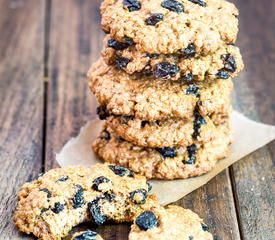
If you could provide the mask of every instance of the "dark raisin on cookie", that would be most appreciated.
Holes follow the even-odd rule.
[[[80,234],[74,237],[73,240],[95,240],[95,238],[94,238],[97,234],[96,232],[88,231],[85,232]]]
[[[146,53],[146,56],[150,58],[158,57],[160,54],[156,53]]]
[[[52,211],[57,214],[63,210],[64,209],[64,205],[58,202],[55,203],[53,208],[51,208]]]
[[[112,193],[108,193],[106,192],[105,191],[104,196],[108,201],[112,201],[115,197],[116,196]]]
[[[184,80],[188,81],[192,81],[193,79],[193,74],[192,73],[188,73],[188,74],[184,76]]]
[[[179,71],[179,69],[178,65],[174,64],[170,64],[169,62],[163,62],[156,64],[156,66],[154,68],[154,75],[158,78],[170,78],[176,76]]]
[[[132,115],[128,116],[124,116],[123,118],[123,122],[124,124],[128,124],[129,121],[134,119],[134,116]]]
[[[205,120],[200,114],[197,105],[194,112],[194,119],[195,117],[194,121],[193,126],[194,131],[192,137],[195,139],[199,136],[200,132],[200,128],[202,124],[207,124],[207,122]]]
[[[232,73],[236,71],[237,67],[235,59],[233,55],[231,54],[225,54],[221,56],[222,61],[223,59],[224,66],[224,70],[229,71],[227,72],[232,72]]]
[[[120,136],[117,138],[121,141],[125,141],[125,139]]]
[[[147,192],[144,188],[140,188],[142,189],[138,189],[130,193],[130,196],[133,203],[138,204],[144,204],[146,202]]]
[[[191,44],[188,45],[187,48],[186,48],[182,50],[180,50],[180,52],[187,56],[194,55],[196,53],[196,49],[195,45],[191,43]]]
[[[194,164],[196,159],[197,148],[198,147],[194,144],[191,145],[187,147],[188,156],[188,160],[183,162],[186,164]]]
[[[145,231],[149,229],[154,227],[158,227],[158,220],[155,214],[151,211],[147,210],[142,213],[136,218],[135,222],[140,229]]]
[[[56,180],[57,183],[58,181],[61,182],[67,181],[69,178],[69,176],[64,176]]]
[[[186,89],[186,94],[193,94],[197,97],[199,97],[199,92],[198,94],[199,87],[192,85],[190,86]]]
[[[161,3],[161,5],[162,7],[174,12],[178,13],[183,12],[184,12],[184,8],[183,4],[175,0],[167,0]]]
[[[99,191],[98,187],[99,187],[100,184],[105,183],[109,183],[113,185],[113,183],[107,178],[103,176],[100,176],[98,177],[93,180],[93,183],[92,187],[94,190]]]
[[[148,192],[151,191],[152,187],[152,185],[148,182],[147,181],[148,188]]]
[[[228,79],[230,76],[228,72],[224,69],[220,69],[216,75],[218,78],[224,79]]]
[[[202,223],[201,224],[203,231],[209,231],[209,228],[206,224]]]
[[[152,73],[152,67],[149,65],[147,65],[147,67],[146,65],[142,71],[143,74],[147,76],[148,76],[152,75],[153,71]]]
[[[111,170],[117,175],[121,177],[125,176],[125,175],[129,177],[133,177],[134,176],[134,172],[132,170],[122,167],[113,165],[109,165],[109,169]]]
[[[41,211],[41,214],[47,211],[48,209],[47,208],[43,208]]]
[[[177,156],[176,147],[164,147],[160,148],[156,148],[156,149],[162,156],[166,158],[166,157],[170,157],[171,158]]]
[[[126,10],[127,8],[129,12],[136,11],[140,9],[141,8],[141,4],[140,4],[139,0],[123,0],[123,6]]]
[[[102,131],[102,133],[100,137],[101,139],[110,140],[111,139],[110,134],[107,130],[103,130],[105,131]]]
[[[146,124],[149,124],[149,121],[142,121],[141,123],[141,127],[144,128]]]
[[[73,205],[73,206],[75,209],[80,207],[84,204],[83,189],[81,185],[75,185],[77,189],[76,194],[75,192],[73,199],[72,197]]]
[[[130,46],[135,45],[135,43],[133,39],[129,37],[124,37],[124,39],[125,43],[126,43]]]
[[[154,26],[159,22],[163,20],[164,15],[161,13],[150,13],[149,17],[145,20],[146,24],[149,25]]]
[[[188,0],[195,4],[197,4],[203,7],[205,7],[206,6],[206,2],[205,2],[201,0]]]
[[[100,199],[98,198],[94,200],[93,201],[88,203],[88,206],[89,212],[91,215],[95,223],[99,225],[103,224],[107,219],[107,216],[101,213],[101,208],[98,203]]]
[[[124,71],[125,71],[124,69],[128,64],[131,60],[127,58],[120,56],[118,56],[116,60],[116,67],[121,70]]]
[[[105,120],[108,116],[109,118],[110,114],[106,108],[106,106],[99,106],[98,108],[97,106],[96,113],[99,117],[100,120]]]
[[[193,240],[193,236],[189,236],[189,240]]]
[[[47,188],[44,188],[39,190],[42,191],[46,193],[47,193],[47,198],[50,198],[51,197],[51,193],[50,192]]]
[[[110,38],[107,42],[107,46],[112,48],[116,50],[123,50],[127,48],[128,46],[129,48],[129,44],[117,41],[114,39]]]

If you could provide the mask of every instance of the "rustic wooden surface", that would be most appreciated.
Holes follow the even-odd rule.
[[[95,118],[96,101],[87,88],[86,73],[91,63],[99,57],[104,35],[100,28],[99,0],[22,0],[10,1],[0,0],[0,97],[1,101],[0,116],[0,178],[1,182],[0,195],[1,199],[0,212],[1,219],[0,232],[0,239],[31,239],[35,239],[17,231],[12,221],[16,200],[16,192],[23,183],[32,179],[41,171],[57,167],[54,156],[70,138],[77,135],[80,128],[86,122]],[[274,239],[275,213],[274,206],[275,200],[274,169],[275,141],[246,157],[214,178],[209,183],[175,203],[192,209],[204,219],[217,239]],[[246,0],[240,1],[234,0],[240,11],[240,30],[238,43],[244,58],[246,68],[235,81],[235,90],[233,94],[233,104],[236,109],[253,119],[275,125],[275,99],[274,95],[275,83],[274,69],[275,65],[275,2],[268,0]],[[100,233],[108,240],[127,239],[130,224],[109,225],[97,227],[86,224],[75,229],[92,228]]]

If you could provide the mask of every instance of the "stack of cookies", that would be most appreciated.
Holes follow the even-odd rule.
[[[101,58],[90,68],[88,75],[90,88],[96,96],[100,106],[97,110],[100,119],[105,120],[102,131],[93,144],[93,151],[106,162],[126,167],[149,178],[169,179],[184,178],[201,175],[211,170],[219,159],[226,157],[229,153],[229,146],[233,139],[232,132],[228,119],[232,110],[230,94],[233,86],[231,78],[236,76],[243,67],[242,57],[238,48],[234,44],[238,30],[238,11],[232,3],[222,0],[106,0],[101,4],[102,22],[102,29],[108,34],[104,40],[104,47]]]

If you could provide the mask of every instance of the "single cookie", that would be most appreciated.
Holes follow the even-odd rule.
[[[104,48],[101,53],[104,60],[108,65],[115,65],[120,69],[127,72],[128,74],[132,74],[136,72],[140,72],[148,76],[153,74],[157,78],[176,80],[180,78],[189,81],[195,80],[214,79],[218,78],[227,79],[231,77],[235,77],[244,67],[241,55],[238,47],[230,45],[223,46],[214,53],[208,55],[204,55],[196,53],[194,47],[190,48],[188,52],[180,54],[150,54],[138,51],[134,45],[122,49],[122,46],[125,47],[125,43],[120,43],[113,39],[110,39],[108,35],[104,41]],[[129,59],[127,65],[119,67],[120,60],[123,59]]]
[[[166,179],[188,178],[189,177],[199,176],[212,170],[218,160],[223,158],[229,155],[229,145],[233,140],[231,128],[228,124],[220,124],[216,129],[214,141],[200,145],[196,145],[194,144],[187,147],[174,147],[152,148],[136,146],[120,137],[109,127],[104,123],[102,133],[97,137],[92,146],[94,152],[106,162],[119,165],[124,166],[149,178]]]
[[[107,125],[111,127],[117,134],[127,141],[131,142],[135,145],[147,147],[166,147],[181,146],[185,147],[194,144],[201,144],[209,142],[213,140],[215,133],[217,127],[209,117],[202,117],[199,113],[195,113],[195,117],[194,117],[189,120],[173,119],[149,121],[146,121],[134,118],[133,116],[123,116],[119,117],[115,116],[109,116],[106,121]]]
[[[121,115],[131,115],[143,120],[158,120],[166,118],[181,118],[188,119],[193,116],[196,106],[199,112],[203,116],[214,114],[227,114],[231,108],[231,99],[230,95],[233,85],[231,79],[218,79],[214,81],[199,81],[190,83],[183,81],[172,81],[160,80],[150,76],[145,76],[138,74],[129,75],[126,73],[117,69],[113,66],[107,66],[101,58],[91,68],[88,73],[89,81],[89,85],[92,91],[95,95],[100,105],[106,109],[110,114]]]
[[[59,240],[66,235],[74,226],[83,222],[91,221],[97,224],[101,224],[109,220],[117,222],[129,222],[133,221],[134,216],[156,204],[156,195],[147,196],[150,188],[146,181],[145,177],[140,176],[125,168],[112,165],[103,164],[99,164],[88,168],[79,166],[60,168],[51,170],[32,182],[25,183],[18,194],[18,207],[14,219],[19,230],[29,234],[32,233],[40,239],[47,240]]]
[[[197,52],[207,53],[214,52],[223,45],[235,42],[238,31],[238,11],[233,4],[223,0],[156,0],[152,1],[144,0],[105,0],[101,6],[102,20],[101,22],[103,30],[107,33],[114,39],[121,42],[127,41],[128,43],[135,44],[138,51],[150,53],[176,53],[185,51],[191,44],[195,46]]]
[[[198,215],[190,210],[181,208],[183,207],[173,205],[169,205],[167,209],[162,208],[160,207],[145,211],[136,218],[135,223],[131,226],[131,230],[129,236],[129,240],[171,240],[212,240],[213,238],[212,234],[208,231],[208,227]]]
[[[105,240],[102,237],[95,232],[91,231],[81,231],[83,232],[78,232],[73,235],[71,239],[72,240]]]

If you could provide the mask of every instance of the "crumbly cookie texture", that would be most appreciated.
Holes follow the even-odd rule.
[[[74,226],[83,222],[91,221],[97,224],[101,224],[109,220],[117,222],[132,222],[135,216],[145,210],[157,204],[155,195],[148,196],[148,192],[150,188],[146,181],[145,177],[135,174],[130,170],[112,165],[103,164],[99,164],[88,168],[79,166],[60,168],[51,170],[32,182],[25,183],[18,194],[18,207],[14,219],[19,230],[29,234],[32,233],[40,239],[45,240],[59,240],[66,235]]]
[[[208,227],[198,215],[190,210],[177,206],[173,205],[169,205],[167,209],[161,208],[154,208],[150,211],[146,211],[142,213],[136,218],[135,223],[131,226],[131,230],[129,236],[129,240],[180,240],[213,240],[212,234],[208,231]]]
[[[215,133],[217,127],[209,117],[202,117],[200,114],[196,113],[194,117],[189,120],[175,119],[148,121],[137,119],[132,116],[109,116],[106,121],[107,125],[111,127],[118,135],[127,141],[131,142],[135,145],[147,147],[159,147],[188,146],[194,144],[201,144],[209,142],[213,140]]]
[[[202,144],[193,144],[187,147],[174,147],[152,148],[138,146],[126,141],[115,133],[111,128],[104,124],[103,129],[92,145],[93,151],[106,162],[126,167],[147,177],[147,178],[168,179],[187,178],[201,175],[212,170],[218,160],[223,158],[229,155],[229,145],[233,140],[232,131],[229,124],[220,124],[216,129],[214,140],[208,143]]]
[[[138,50],[150,53],[175,53],[185,50],[192,43],[195,47],[197,52],[207,53],[214,52],[223,45],[235,42],[238,31],[238,11],[233,4],[223,0],[205,0],[201,1],[179,0],[156,0],[152,1],[144,0],[105,0],[101,6],[102,19],[101,23],[103,29],[106,33],[110,33],[111,37],[119,41],[123,42],[126,37],[132,39]]]
[[[152,73],[155,77],[170,80],[176,80],[180,78],[183,78],[189,81],[196,80],[223,78],[235,77],[242,70],[244,66],[239,48],[232,45],[224,45],[214,53],[206,55],[196,53],[194,48],[190,49],[187,53],[175,54],[149,54],[145,52],[139,51],[136,49],[135,45],[130,46],[124,43],[117,42],[108,36],[104,40],[104,47],[101,54],[107,65],[115,65],[125,71],[129,74],[132,74],[136,72],[140,72],[146,75],[151,75]],[[127,65],[119,66],[121,58],[129,59]]]
[[[76,232],[72,237],[71,240],[104,240],[100,235],[95,232],[91,231],[84,231],[80,232]]]
[[[89,81],[89,85],[92,91],[95,95],[100,105],[104,107],[109,112],[116,115],[131,115],[143,120],[152,120],[168,118],[181,118],[188,119],[193,116],[196,106],[202,116],[213,114],[227,114],[231,108],[231,100],[230,95],[233,85],[231,79],[218,79],[214,81],[199,81],[190,83],[183,81],[170,81],[162,80],[137,74],[129,75],[122,71],[118,70],[113,66],[107,66],[101,58],[91,68],[88,73]]]

